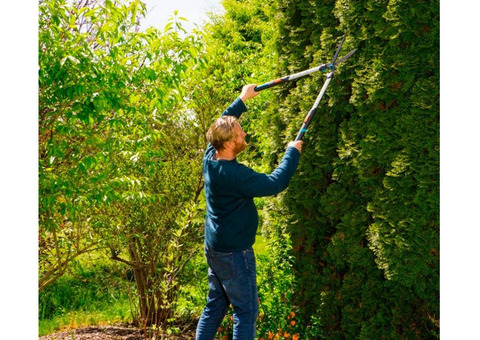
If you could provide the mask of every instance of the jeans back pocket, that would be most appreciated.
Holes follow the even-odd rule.
[[[233,253],[228,253],[212,252],[212,250],[207,258],[209,266],[213,270],[220,280],[228,280],[234,277],[234,268]]]

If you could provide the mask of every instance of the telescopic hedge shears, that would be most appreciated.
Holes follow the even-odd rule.
[[[333,77],[335,66],[340,63],[352,56],[356,51],[356,49],[352,50],[346,55],[341,58],[337,61],[337,58],[342,46],[345,39],[345,35],[341,41],[336,51],[331,63],[321,65],[304,71],[280,78],[271,81],[261,85],[255,87],[254,90],[258,92],[271,87],[305,76],[318,71],[324,72],[327,70],[331,71],[327,74],[327,78],[314,104],[307,115],[295,139],[296,141],[302,139],[321,99],[323,96],[330,82]]]

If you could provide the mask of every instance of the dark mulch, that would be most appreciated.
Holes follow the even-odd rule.
[[[148,331],[146,337],[144,330],[122,325],[118,325],[116,326],[96,326],[74,329],[51,334],[45,336],[39,337],[39,340],[132,340],[161,339],[181,340],[194,339],[195,337],[195,325],[190,325],[182,330],[179,335],[168,335],[158,331],[153,338],[154,333],[152,331]]]

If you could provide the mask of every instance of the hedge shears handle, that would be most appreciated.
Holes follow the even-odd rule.
[[[305,118],[303,123],[295,139],[295,141],[301,140],[303,137],[311,120],[312,119],[319,104],[321,99],[326,91],[327,88],[330,82],[333,77],[333,72],[330,72],[327,76],[327,78],[323,86],[312,107]]]
[[[339,53],[345,37],[344,37],[341,42],[337,50],[332,62],[328,64],[324,64],[293,74],[272,80],[268,82],[257,86],[253,89],[257,92],[264,90],[283,83],[303,77],[319,71],[324,72],[328,70],[333,71],[334,67],[338,64],[342,62],[352,56],[356,51],[356,49],[352,50],[346,55],[339,59],[338,62],[335,62]]]

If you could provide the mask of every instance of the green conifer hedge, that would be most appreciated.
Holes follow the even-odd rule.
[[[436,338],[439,333],[439,24],[439,1],[333,1],[277,0],[274,21],[278,28],[276,47],[279,58],[279,74],[289,74],[330,61],[342,36],[347,35],[340,57],[354,48],[358,49],[352,58],[339,66],[304,139],[305,143],[299,169],[282,201],[285,219],[292,236],[299,290],[295,301],[311,334],[328,338],[397,339]],[[275,90],[282,102],[272,105],[270,115],[280,114],[276,128],[269,130],[278,135],[272,139],[292,140],[326,79],[324,75],[317,74]],[[276,152],[278,147],[274,144],[271,151]]]

